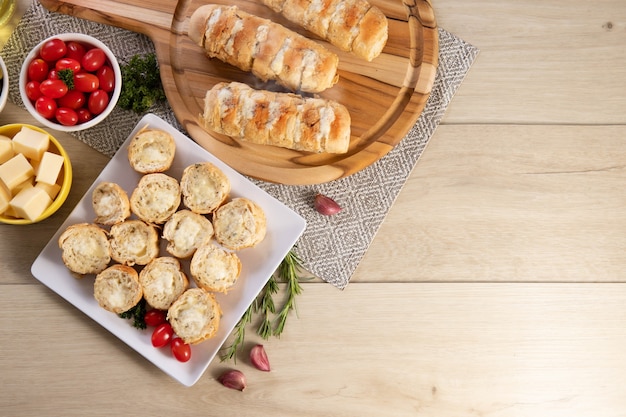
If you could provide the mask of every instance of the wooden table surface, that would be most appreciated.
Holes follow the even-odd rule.
[[[0,226],[0,327],[5,332],[0,341],[0,414],[8,416],[54,416],[195,415],[218,416],[490,416],[624,416],[626,403],[626,213],[626,1],[489,1],[433,0],[439,25],[479,48],[481,52],[348,287],[343,292],[322,281],[307,282],[298,301],[298,316],[290,317],[283,337],[264,342],[274,370],[270,374],[254,370],[241,358],[237,364],[214,362],[200,381],[190,389],[180,385],[30,275],[30,265],[107,162],[107,158],[68,135],[58,135],[72,158],[77,176],[67,203],[57,215],[33,227]],[[246,372],[250,386],[243,392],[225,389],[214,378],[230,366]],[[0,115],[0,123],[35,122],[23,111],[10,103]],[[262,341],[248,331],[248,344]]]

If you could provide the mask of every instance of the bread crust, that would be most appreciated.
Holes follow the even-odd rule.
[[[338,56],[320,44],[301,35],[279,24],[243,11],[234,6],[220,6],[212,4],[201,6],[192,13],[187,36],[203,48],[209,57],[219,59],[245,71],[249,71],[263,81],[272,80],[293,91],[320,92],[333,86],[337,81]]]
[[[199,247],[209,242],[212,238],[214,233],[212,224],[210,220],[204,216],[187,209],[183,209],[176,212],[164,225],[162,235],[168,242],[166,249],[168,253],[180,259],[186,259],[191,257]]]
[[[186,167],[183,172],[180,183],[183,203],[187,208],[195,213],[202,214],[209,214],[216,210],[229,196],[231,189],[231,184],[229,178],[216,166],[209,162],[200,162]]]
[[[135,219],[130,219],[123,222],[111,226],[110,233],[111,258],[118,263],[129,266],[138,265],[145,265],[158,256],[159,250],[159,237],[155,227],[141,220]]]
[[[59,237],[58,244],[62,252],[62,261],[68,269],[79,276],[90,274],[96,274],[102,271],[107,267],[111,260],[111,252],[107,232],[95,224],[85,223],[70,225]]]
[[[166,172],[171,166],[175,156],[176,146],[174,138],[168,132],[158,129],[143,129],[134,136],[131,140],[128,147],[128,159],[131,166],[135,171],[146,174],[149,173]]]
[[[205,128],[256,144],[277,146],[309,152],[346,153],[349,149],[351,134],[351,117],[346,107],[335,101],[311,97],[303,97],[293,94],[254,89],[246,84],[237,82],[223,82],[217,84],[206,93],[202,121]]]
[[[229,291],[239,278],[241,271],[241,262],[238,256],[233,252],[228,251],[220,247],[213,243],[209,243],[198,248],[191,260],[190,267],[190,271],[192,278],[198,287],[202,288],[210,292],[218,292],[225,293]]]
[[[100,306],[106,310],[118,314],[127,311],[133,307],[141,300],[143,293],[139,280],[137,271],[133,268],[123,265],[115,264],[100,272],[96,277],[94,283],[94,296]]]
[[[266,217],[262,208],[250,199],[240,197],[234,199],[220,207],[214,214],[213,223],[214,231],[216,240],[223,246],[232,250],[239,250],[255,246],[263,240],[266,234]]]
[[[189,286],[189,281],[183,269],[179,260],[173,257],[164,256],[155,258],[144,267],[139,274],[139,281],[143,290],[143,297],[150,306],[156,309],[163,310],[167,310],[171,305]]]
[[[181,201],[181,189],[178,180],[168,175],[161,173],[145,174],[140,180],[130,197],[130,203],[131,211],[135,214],[142,220],[148,223],[161,224],[167,221],[179,208]]]
[[[182,339],[185,343],[192,344],[197,344],[214,336],[217,332],[219,328],[221,316],[221,309],[214,295],[200,288],[189,288],[172,304],[168,310],[167,318],[171,325],[176,335]]]
[[[92,206],[96,215],[94,222],[103,225],[112,225],[123,221],[130,217],[130,204],[128,196],[126,192],[122,187],[115,183],[109,182],[100,182],[94,189],[92,193]]]
[[[276,0],[262,0],[264,4],[282,15],[290,21],[300,26],[334,45],[342,50],[350,52],[370,62],[380,55],[388,39],[388,20],[382,11],[365,0],[286,0],[277,2]]]

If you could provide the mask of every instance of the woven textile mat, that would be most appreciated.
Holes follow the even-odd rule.
[[[396,147],[380,160],[363,170],[348,177],[323,184],[306,186],[288,186],[251,179],[256,184],[304,217],[308,227],[296,245],[295,250],[310,273],[341,289],[345,288],[388,212],[439,123],[447,107],[478,54],[478,49],[439,27],[439,64],[433,89],[425,108],[416,124]],[[43,39],[59,33],[74,32],[90,34],[107,44],[122,64],[127,63],[133,55],[154,52],[153,42],[144,35],[62,14],[49,12],[35,0],[25,13],[2,51],[11,79],[18,80],[21,65],[28,52]],[[116,107],[105,122],[86,131],[73,133],[75,137],[97,150],[112,157],[142,116]],[[314,195],[319,192],[334,199],[344,208],[340,213],[331,217],[319,215],[314,209],[312,203]],[[153,107],[150,111],[185,133],[167,103]],[[10,85],[9,98],[17,105],[23,107],[17,82]]]

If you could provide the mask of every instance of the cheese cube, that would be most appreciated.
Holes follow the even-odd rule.
[[[0,179],[8,189],[12,191],[16,186],[25,181],[30,177],[34,175],[34,170],[24,155],[20,153],[4,163],[0,165]]]
[[[13,147],[11,138],[4,136],[0,136],[0,164],[5,162],[12,158],[15,154]]]
[[[34,177],[28,177],[30,178],[14,187],[11,191],[12,196],[14,196],[17,194],[22,190],[26,188],[29,188],[34,186]]]
[[[42,188],[49,195],[52,200],[54,200],[58,194],[61,188],[62,187],[58,184],[49,185],[41,182],[40,182],[35,185],[35,187]]]
[[[0,184],[0,214],[2,214],[6,211],[9,206],[9,203],[11,199],[11,195],[9,191],[4,186]]]
[[[30,188],[27,188],[18,193],[10,202],[10,207],[14,209],[16,213],[19,217],[33,221],[37,219],[53,201],[46,192],[45,190],[35,187]]]
[[[45,152],[42,157],[40,163],[37,168],[36,182],[39,182],[51,185],[55,184],[61,170],[64,161],[63,157],[57,154],[50,152]]]
[[[28,158],[39,161],[42,157],[45,151],[47,151],[49,146],[49,134],[37,131],[26,126],[23,126],[21,130],[13,137],[13,149],[15,153],[22,153]]]

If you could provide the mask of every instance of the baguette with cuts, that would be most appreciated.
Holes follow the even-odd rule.
[[[382,51],[387,41],[388,35],[388,24],[387,19],[380,9],[372,5],[366,0],[262,0],[265,5],[279,13],[292,22],[321,37],[342,50],[354,53],[355,55],[370,61],[377,57]]]
[[[320,98],[303,97],[289,93],[281,93],[254,89],[242,82],[217,83],[205,96],[205,104],[202,122],[205,127],[216,132],[257,144],[278,146],[302,151],[335,153],[339,154],[347,152],[349,146],[351,117],[346,107],[334,101]]]
[[[209,57],[217,58],[242,70],[250,72],[263,81],[273,80],[293,91],[320,92],[334,85],[337,81],[338,56],[321,45],[279,24],[243,11],[234,6],[224,6],[209,4],[200,7],[194,11],[191,17],[188,32],[190,39],[203,48]]]

